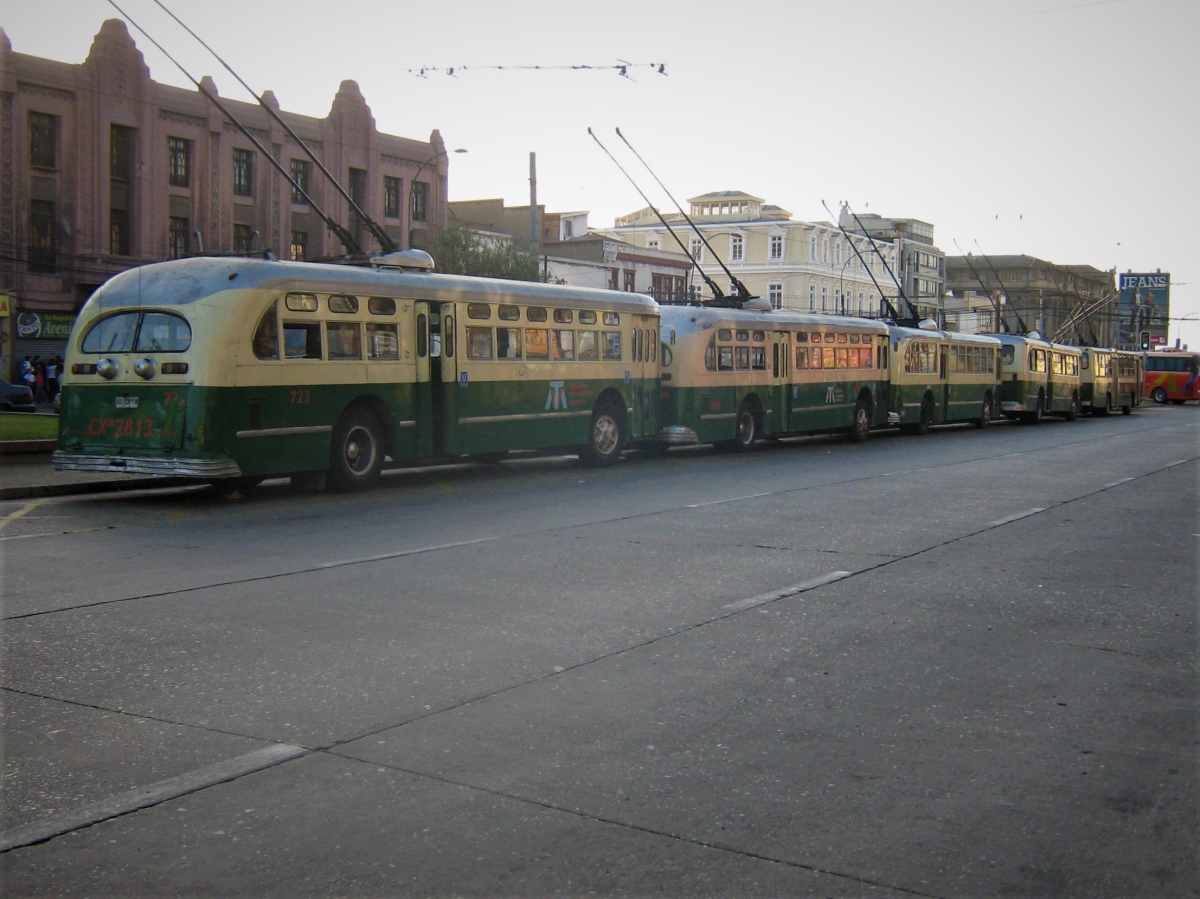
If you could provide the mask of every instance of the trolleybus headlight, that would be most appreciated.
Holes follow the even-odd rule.
[[[117,377],[120,372],[120,366],[117,360],[110,358],[100,359],[96,366],[96,373],[106,379],[111,380]]]
[[[152,357],[146,357],[137,360],[134,365],[134,370],[135,374],[144,379],[149,380],[153,378],[157,372],[157,363]]]

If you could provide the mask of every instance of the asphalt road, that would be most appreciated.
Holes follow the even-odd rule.
[[[196,489],[2,503],[4,783],[0,867],[3,896],[1115,896],[1200,896],[1197,874],[1197,409],[1145,406],[1135,416],[938,431],[925,438],[878,435],[860,447],[830,438],[778,442],[737,457],[702,448],[592,471],[562,457],[392,473],[368,496],[313,495],[270,483],[248,498],[223,499]]]

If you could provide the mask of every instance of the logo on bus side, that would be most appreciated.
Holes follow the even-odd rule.
[[[545,410],[558,409],[568,409],[569,405],[565,385],[566,381],[550,381],[548,394],[546,399]]]

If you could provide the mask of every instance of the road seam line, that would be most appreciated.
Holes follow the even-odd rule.
[[[802,593],[843,579],[852,575],[852,571],[836,570],[788,587],[736,601],[721,607],[724,611],[737,612],[742,611]]]
[[[241,756],[226,760],[86,805],[80,808],[52,815],[44,819],[10,829],[0,833],[0,853],[46,841],[54,837],[152,806],[310,754],[311,750],[288,744],[275,744]]]

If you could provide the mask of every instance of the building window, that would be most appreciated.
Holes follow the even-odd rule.
[[[623,270],[624,282],[624,290],[630,292],[635,291],[636,270]]]
[[[660,240],[657,238],[647,239],[647,249],[660,249]]]
[[[608,288],[612,290],[617,290],[618,288],[619,269],[610,269],[609,276],[609,281]]]
[[[390,218],[400,218],[401,179],[393,177],[383,176],[384,216]]]
[[[299,231],[293,230],[291,234],[290,257],[293,261],[305,261],[308,257],[308,233],[304,231]]]
[[[168,254],[170,258],[179,258],[188,254],[189,228],[189,219],[183,217],[169,216],[169,239]]]
[[[127,256],[131,254],[131,237],[132,179],[134,156],[134,129],[117,125],[110,125],[110,252],[115,255]]]
[[[234,244],[233,249],[235,253],[245,253],[250,251],[253,234],[253,229],[251,225],[245,224],[234,224],[233,237]]]
[[[770,283],[768,289],[769,299],[773,309],[782,309],[783,284],[779,283]]]
[[[815,285],[810,284],[809,293],[809,311],[815,311],[815,304],[816,290]]]
[[[43,113],[29,112],[30,140],[30,163],[33,168],[56,169],[56,163],[57,127],[58,117]]]
[[[174,137],[168,137],[169,167],[169,186],[186,188],[190,186],[190,169],[191,141]]]
[[[238,196],[253,196],[254,156],[253,151],[234,148],[233,153],[233,193]]]
[[[828,289],[826,286],[822,286],[821,307],[821,311],[828,311]]]
[[[702,240],[698,237],[693,237],[690,241],[690,251],[692,256],[697,262],[702,261],[704,245]]]
[[[815,237],[810,237],[810,250],[809,255],[810,257],[809,262],[817,262],[817,246]]]
[[[290,170],[291,178],[295,182],[291,190],[291,200],[292,204],[307,205],[308,201],[305,196],[310,192],[311,178],[311,163],[305,160],[294,159],[290,160]]]
[[[769,258],[773,260],[781,260],[783,257],[783,235],[770,235]]]
[[[573,238],[573,222],[570,218],[563,220],[563,226],[562,235],[564,240],[569,240]]]
[[[49,273],[56,271],[55,203],[50,201],[32,200],[30,204],[27,267],[30,272]]]
[[[732,235],[730,239],[730,260],[734,262],[738,262],[743,260],[744,246],[744,238],[740,235]]]
[[[429,185],[425,182],[417,182],[413,181],[410,196],[410,217],[412,221],[427,221],[428,213]]]

